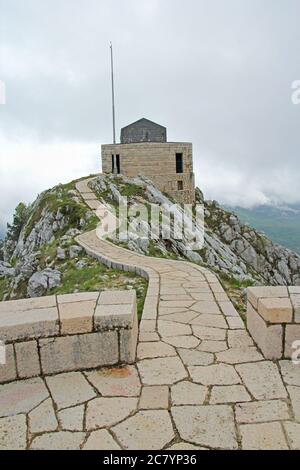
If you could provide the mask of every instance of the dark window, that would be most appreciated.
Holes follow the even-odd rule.
[[[115,174],[120,174],[120,155],[116,154],[118,155],[112,155],[112,173]]]
[[[118,153],[116,156],[116,161],[117,173],[120,174],[120,156]]]
[[[176,173],[183,173],[183,154],[181,153],[176,153]]]
[[[183,190],[183,181],[177,181],[177,189],[180,190],[178,191]]]

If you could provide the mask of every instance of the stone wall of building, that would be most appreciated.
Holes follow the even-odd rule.
[[[126,176],[131,177],[142,175],[149,177],[160,190],[175,198],[178,202],[190,203],[194,202],[195,195],[194,186],[192,147],[192,143],[151,143],[120,144],[112,145],[102,145],[102,172],[108,174],[112,173],[112,155],[120,155],[120,173]],[[176,153],[182,153],[183,157],[183,173],[176,173]],[[179,184],[182,184],[183,189],[179,189]]]

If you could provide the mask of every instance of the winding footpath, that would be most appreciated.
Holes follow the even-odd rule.
[[[149,285],[140,327],[136,364],[119,368],[61,374],[43,379],[24,380],[35,390],[35,402],[28,394],[24,397],[19,389],[19,401],[27,400],[27,447],[35,449],[61,448],[66,449],[172,449],[176,450],[199,449],[300,449],[300,368],[289,361],[274,362],[265,360],[247,332],[241,319],[214,274],[192,263],[147,257],[132,252],[102,240],[93,231],[77,237],[77,242],[90,254],[109,266],[134,271],[148,279]],[[106,211],[89,187],[90,178],[77,183],[77,189],[88,206],[100,216]],[[18,434],[18,415],[6,417]],[[36,391],[36,381],[41,381],[39,392]]]

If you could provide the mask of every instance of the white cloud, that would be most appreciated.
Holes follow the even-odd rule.
[[[36,140],[21,140],[7,141],[0,133],[0,164],[1,186],[0,213],[0,219],[3,227],[5,221],[10,221],[13,210],[20,201],[28,203],[33,201],[39,193],[59,183],[66,183],[74,179],[93,173],[99,173],[101,165],[99,146],[95,143],[73,142],[56,142],[42,143]]]

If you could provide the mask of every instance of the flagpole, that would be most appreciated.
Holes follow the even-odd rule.
[[[116,144],[116,140],[115,121],[115,105],[114,86],[114,76],[113,57],[113,47],[111,41],[110,43],[111,62],[111,75],[112,93],[112,109],[113,127],[113,143]]]

